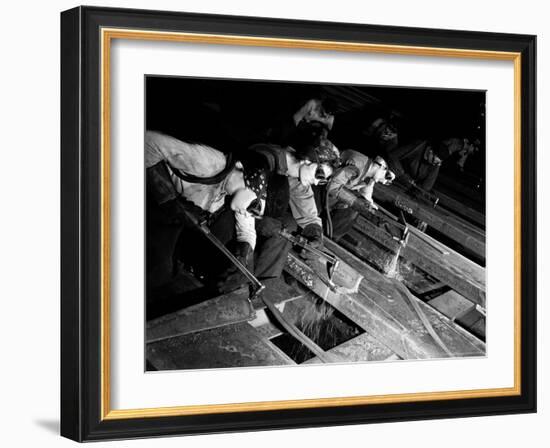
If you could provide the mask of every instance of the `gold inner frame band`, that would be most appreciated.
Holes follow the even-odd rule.
[[[315,40],[272,38],[226,35],[148,31],[129,29],[101,28],[101,222],[101,398],[101,420],[175,416],[272,410],[296,409],[390,403],[511,396],[521,394],[521,191],[521,53],[462,49],[361,43]],[[514,65],[514,302],[514,387],[500,388],[418,393],[270,401],[204,405],[195,405],[133,409],[111,409],[110,368],[110,118],[110,51],[112,39],[121,39],[264,47],[304,49],[331,51],[360,52],[421,56],[446,57],[513,61]]]

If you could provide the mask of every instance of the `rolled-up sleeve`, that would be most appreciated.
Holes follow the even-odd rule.
[[[243,213],[235,212],[235,222],[236,240],[239,242],[246,242],[255,250],[256,240],[255,219],[251,216]]]
[[[294,178],[289,178],[289,190],[290,196],[289,201],[292,213],[293,216],[299,226],[303,228],[310,224],[316,224],[322,227],[322,222],[317,209],[313,191],[311,186],[305,186],[300,183],[298,179]]]
[[[353,182],[358,178],[359,174],[359,169],[354,166],[346,166],[339,170],[333,178],[329,182],[327,187],[329,196],[330,206],[334,205],[337,200],[342,188],[352,186]]]

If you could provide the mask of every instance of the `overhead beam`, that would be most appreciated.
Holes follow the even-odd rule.
[[[473,228],[460,221],[454,216],[440,208],[431,207],[416,200],[409,196],[401,190],[394,186],[387,186],[377,185],[374,191],[374,199],[378,202],[392,204],[407,213],[426,223],[431,227],[462,246],[468,251],[484,262],[486,256],[485,247],[485,240],[483,232]]]
[[[473,302],[485,307],[486,287],[486,277],[485,268],[418,230],[411,227],[407,242],[401,249],[400,255],[428,274],[443,282]],[[400,243],[391,235],[372,221],[386,216],[379,211],[374,210],[367,202],[352,192],[344,189],[340,194],[340,198],[347,203],[361,214],[355,222],[354,229],[345,237],[341,240],[341,244],[360,258],[373,262],[370,249],[365,238],[370,238],[393,253],[398,250]],[[386,217],[387,222],[391,222],[392,232],[402,235],[405,228],[402,224]]]
[[[435,190],[433,192],[439,199],[438,205],[443,207],[463,217],[468,219],[478,225],[480,228],[485,229],[486,223],[485,215],[455,199],[442,192],[443,191]]]
[[[427,235],[421,237],[414,233],[410,233],[406,244],[401,248],[400,256],[413,264],[425,272],[439,280],[473,302],[485,307],[486,299],[486,269],[448,247],[443,251],[438,249],[436,243],[430,244]],[[370,238],[382,245],[392,252],[396,251],[399,245],[389,234],[362,216],[358,216],[354,228],[357,232],[347,242],[346,237],[342,240],[341,244],[361,258],[369,260],[370,253],[364,239]]]

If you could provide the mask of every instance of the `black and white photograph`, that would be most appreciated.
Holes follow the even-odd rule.
[[[144,175],[145,179],[145,347],[146,371],[288,366],[329,363],[395,362],[430,359],[481,357],[486,355],[485,191],[486,165],[486,91],[475,90],[308,83],[259,80],[149,76],[145,77]]]
[[[253,446],[272,434],[289,434],[276,445],[326,442],[328,447],[349,440],[407,443],[448,440],[463,447],[466,436],[481,443],[522,444],[527,434],[540,434],[541,417],[535,414],[541,394],[538,298],[539,259],[537,191],[544,169],[537,161],[537,35],[505,18],[504,6],[491,27],[474,21],[494,13],[477,4],[438,14],[432,7],[421,10],[427,21],[414,23],[412,9],[392,8],[386,19],[362,8],[338,6],[338,14],[318,15],[318,5],[291,16],[259,14],[260,10],[230,8],[213,15],[201,10],[149,10],[86,6],[73,7],[60,13],[60,127],[44,126],[60,140],[59,238],[61,315],[30,313],[29,308],[9,315],[38,319],[47,326],[62,323],[56,338],[60,364],[50,370],[39,356],[50,357],[33,331],[32,346],[21,350],[27,363],[14,362],[14,372],[44,367],[29,402],[44,393],[45,376],[59,371],[60,435],[78,442],[158,437],[210,434],[216,445],[251,432]],[[38,233],[45,212],[33,206],[24,240],[5,233],[14,242],[26,275],[8,297],[17,298],[30,283],[42,286],[47,262],[30,271],[29,254],[20,244]],[[38,167],[42,174],[22,183],[20,164],[7,164],[13,195],[22,205],[20,187],[33,186],[32,204],[48,209],[40,180],[54,171],[38,157],[24,168]],[[450,438],[459,419],[479,417],[461,437]],[[524,426],[522,431],[502,431],[504,417]],[[331,439],[324,436],[340,425],[342,430]],[[508,8],[515,20],[526,15]],[[18,155],[27,146],[11,145]],[[368,433],[354,430],[368,423]]]

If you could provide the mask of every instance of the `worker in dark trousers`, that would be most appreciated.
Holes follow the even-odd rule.
[[[388,157],[388,161],[391,169],[395,172],[398,179],[406,183],[412,183],[426,191],[430,191],[433,187],[437,179],[442,164],[453,156],[458,154],[459,158],[456,163],[464,163],[468,155],[476,151],[476,147],[467,138],[448,138],[434,145],[427,140],[415,140],[408,144],[404,145],[389,152]]]
[[[213,233],[226,243],[233,239],[234,252],[246,263],[246,258],[251,259],[256,242],[254,219],[248,211],[250,204],[260,199],[261,181],[251,173],[244,170],[241,162],[233,162],[231,157],[209,146],[182,141],[158,132],[147,131],[145,137],[146,195],[147,201],[146,248],[147,293],[149,298],[159,293],[169,296],[171,283],[175,273],[175,259],[180,255],[189,255],[197,234],[195,221],[207,221]],[[186,254],[178,254],[176,249],[183,239]],[[211,248],[208,244],[192,253],[205,254]],[[219,256],[213,256],[210,261],[219,259]]]
[[[282,293],[277,287],[277,281],[281,276],[291,245],[288,241],[280,236],[279,232],[283,227],[290,231],[298,231],[308,240],[312,247],[321,248],[323,240],[322,224],[315,201],[312,186],[326,181],[332,174],[339,155],[334,145],[315,130],[313,132],[307,131],[294,138],[291,146],[285,147],[269,144],[258,144],[251,147],[246,157],[242,159],[245,169],[253,171],[259,168],[266,180],[265,206],[262,219],[255,221],[258,238],[255,252],[254,273],[266,286],[265,293],[273,299]]]
[[[389,119],[383,118],[366,108],[360,112],[352,111],[338,115],[338,121],[337,119],[330,135],[331,140],[340,148],[352,148],[364,154],[369,157],[381,156],[386,159],[388,153],[398,146],[398,133],[396,127],[390,123]]]
[[[460,137],[452,137],[441,141],[439,144],[441,148],[440,152],[447,154],[451,157],[456,158],[456,167],[461,172],[463,171],[468,158],[480,150],[480,145],[481,143],[479,139],[475,137],[466,138]]]
[[[419,187],[427,191],[431,190],[437,178],[439,171],[444,159],[436,151],[429,140],[415,140],[390,152],[388,156],[390,165],[392,169],[396,174],[398,180],[404,183],[413,183]]]

